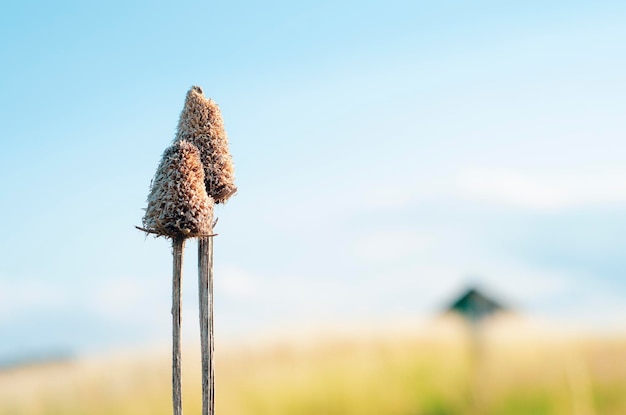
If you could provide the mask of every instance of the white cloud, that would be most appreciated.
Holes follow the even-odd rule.
[[[110,320],[124,322],[137,322],[145,320],[147,315],[151,312],[154,306],[153,295],[153,291],[146,282],[131,276],[102,279],[91,288],[93,290],[91,294],[87,292],[83,293],[87,302],[86,307],[100,316]]]
[[[218,270],[219,277],[216,281],[217,288],[225,294],[233,298],[240,299],[247,299],[255,296],[260,292],[256,284],[257,277],[245,270],[235,266],[224,266]]]
[[[42,313],[54,311],[85,313],[99,316],[107,320],[119,323],[132,323],[144,320],[154,307],[155,290],[145,281],[138,278],[125,276],[126,277],[112,277],[94,281],[62,282],[45,279],[28,278],[17,280],[0,280],[0,321],[3,316],[14,316],[34,311]]]
[[[461,173],[457,179],[458,190],[461,196],[467,199],[528,209],[546,211],[556,211],[574,207],[590,205],[621,204],[626,204],[626,171],[614,172],[590,172],[584,175],[550,174],[531,174],[510,170],[469,170]]]
[[[521,264],[505,263],[495,260],[484,263],[476,269],[474,273],[479,276],[478,283],[494,290],[512,300],[523,304],[553,298],[557,298],[564,293],[572,290],[577,285],[572,277],[559,272],[525,266]]]
[[[0,280],[0,316],[5,316],[8,318],[13,314],[29,310],[34,310],[56,308],[62,307],[71,300],[71,292],[58,284],[32,278],[27,278],[16,280]]]
[[[429,248],[433,242],[432,236],[418,233],[406,230],[387,230],[370,233],[359,238],[354,243],[352,252],[359,260],[370,261],[392,261],[400,259],[423,252]]]
[[[541,212],[557,212],[573,208],[591,206],[626,205],[626,170],[590,169],[584,172],[579,168],[568,172],[564,169],[552,171],[535,171],[527,169],[487,168],[467,168],[431,176],[425,176],[417,173],[400,177],[390,177],[386,180],[366,180],[356,184],[349,190],[343,189],[325,194],[324,198],[334,203],[319,205],[319,193],[310,192],[299,199],[277,207],[272,214],[272,225],[299,232],[310,232],[344,217],[380,211],[392,212],[416,206],[427,201],[455,204],[473,202]]]

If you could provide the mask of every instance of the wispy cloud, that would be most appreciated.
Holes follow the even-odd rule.
[[[353,255],[360,261],[393,261],[416,255],[421,252],[428,250],[433,243],[433,236],[409,230],[401,229],[394,230],[385,230],[373,232],[362,236],[355,240],[352,251]]]
[[[14,318],[24,313],[43,313],[58,312],[79,313],[85,316],[95,317],[112,323],[127,324],[134,324],[145,320],[145,316],[149,315],[156,306],[155,299],[165,302],[162,295],[143,279],[130,276],[112,277],[96,281],[65,283],[45,279],[29,278],[18,280],[0,280],[0,323],[3,317]]]
[[[527,209],[543,211],[557,211],[570,208],[593,205],[626,204],[626,171],[596,173],[592,171],[585,174],[578,173],[574,175],[562,174],[550,174],[528,173],[512,170],[468,170],[458,175],[458,189],[461,196],[470,200]]]
[[[55,309],[66,306],[71,300],[69,291],[65,290],[58,284],[53,284],[32,278],[18,280],[0,279],[0,321],[7,320],[21,312],[29,310],[38,310]]]
[[[236,266],[230,265],[226,265],[217,270],[217,274],[221,277],[216,281],[217,287],[221,292],[230,297],[236,299],[247,299],[255,297],[259,294],[260,289],[257,284],[259,278],[248,271]]]

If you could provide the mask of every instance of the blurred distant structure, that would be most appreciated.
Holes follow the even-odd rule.
[[[482,354],[484,347],[483,322],[489,317],[501,312],[511,310],[500,302],[488,296],[475,287],[470,287],[465,292],[444,309],[444,314],[453,313],[461,316],[468,326],[470,333],[472,352],[477,359]]]
[[[504,306],[499,302],[489,297],[473,286],[466,291],[445,310],[448,312],[454,312],[459,314],[467,320],[473,323],[477,323],[489,316],[501,311],[506,311],[508,308]]]
[[[504,311],[510,310],[500,302],[493,299],[475,287],[469,287],[447,307],[444,312],[446,314],[451,313],[459,315],[465,322],[468,328],[470,375],[470,387],[471,393],[470,404],[478,414],[482,411],[485,398],[483,395],[482,378],[484,377],[483,368],[487,353],[486,346],[486,337],[484,331],[485,322],[487,318]]]
[[[481,385],[482,378],[484,377],[483,368],[486,351],[485,345],[486,339],[483,330],[484,322],[487,318],[500,312],[509,310],[509,308],[480,291],[475,287],[470,287],[459,297],[455,300],[445,309],[445,313],[454,313],[460,315],[466,322],[469,330],[470,354],[470,373],[471,371],[470,385],[472,391],[471,396],[471,405],[477,413],[481,413],[484,404],[483,389]]]

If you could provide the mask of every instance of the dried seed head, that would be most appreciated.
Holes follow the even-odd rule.
[[[220,109],[214,101],[205,97],[201,88],[194,85],[187,93],[184,108],[180,116],[175,141],[185,140],[196,146],[200,151],[202,163],[204,167],[206,191],[217,203],[222,203],[229,199],[237,190],[234,181],[234,167],[228,147],[228,139],[224,127]]]
[[[204,183],[204,172],[200,157],[200,152],[195,146],[186,141],[178,141],[165,150],[151,186],[148,198],[148,206],[142,223],[146,229],[159,235],[173,238],[180,237],[187,238],[211,233],[213,214],[213,199],[207,195]]]

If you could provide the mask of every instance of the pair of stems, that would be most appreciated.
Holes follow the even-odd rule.
[[[198,280],[200,309],[199,314],[202,363],[202,415],[215,415],[214,382],[214,336],[213,313],[214,309],[213,298],[213,237],[199,237],[198,248]],[[173,276],[172,299],[172,322],[173,328],[172,369],[173,407],[174,415],[182,415],[182,396],[181,345],[181,293],[183,258],[185,238],[174,238],[173,243]]]

